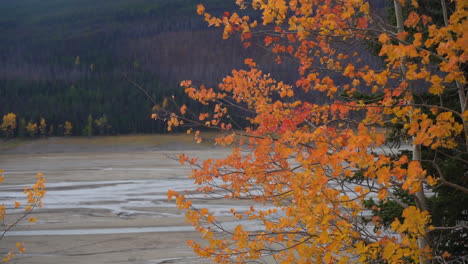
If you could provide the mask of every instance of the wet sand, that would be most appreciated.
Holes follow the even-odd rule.
[[[42,139],[11,145],[0,143],[0,168],[5,171],[6,180],[0,187],[0,200],[10,205],[16,200],[25,200],[21,190],[34,182],[35,174],[40,171],[45,174],[47,191],[43,208],[39,208],[33,213],[38,219],[36,224],[22,223],[0,242],[0,251],[4,252],[18,241],[25,242],[26,253],[14,258],[11,263],[142,263],[211,263],[197,257],[185,243],[190,239],[200,241],[199,234],[192,231],[191,227],[185,223],[185,218],[182,212],[175,209],[173,203],[167,201],[166,194],[168,189],[184,190],[196,188],[187,177],[191,168],[181,166],[178,162],[167,157],[183,153],[201,157],[201,159],[219,157],[228,153],[226,149],[209,147],[208,145],[196,145],[184,136],[144,136],[94,138],[60,138]],[[233,206],[211,201],[205,206],[215,210],[217,215],[222,216]],[[17,216],[22,212],[16,211],[11,216]],[[248,205],[234,205],[240,208]]]

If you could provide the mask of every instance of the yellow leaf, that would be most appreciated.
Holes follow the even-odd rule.
[[[461,115],[464,120],[467,121],[468,121],[468,110],[466,110],[461,114],[463,115]]]
[[[22,244],[19,242],[17,242],[16,245],[17,248],[20,253],[24,253],[25,252],[25,248],[24,248],[23,244]]]
[[[173,197],[176,197],[180,194],[176,191],[170,190],[168,190],[167,194],[169,202],[170,201],[171,201]]]
[[[429,185],[434,186],[438,183],[438,179],[433,178],[432,176],[428,176],[427,178],[426,176],[426,181]]]
[[[202,4],[198,4],[197,7],[197,14],[201,15],[205,13],[205,8]]]
[[[209,213],[208,209],[204,208],[201,208],[200,210],[200,214],[203,216],[208,214]]]

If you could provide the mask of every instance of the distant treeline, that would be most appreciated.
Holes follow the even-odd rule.
[[[144,83],[146,94],[123,77],[86,79],[71,84],[65,81],[36,81],[0,80],[0,86],[9,88],[0,90],[0,98],[8,98],[8,100],[2,100],[2,108],[16,114],[28,122],[37,123],[41,118],[45,118],[48,124],[57,127],[67,121],[73,124],[73,135],[87,134],[82,132],[88,125],[88,116],[97,119],[105,116],[110,127],[105,132],[114,134],[129,133],[158,133],[164,131],[164,124],[159,121],[155,121],[151,119],[153,100],[160,102],[166,97],[174,95],[177,100],[183,97],[182,91],[162,84],[158,79],[150,75],[137,78],[133,75],[134,82]]]

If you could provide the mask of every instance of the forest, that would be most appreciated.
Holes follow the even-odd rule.
[[[63,125],[67,121],[72,123],[72,135],[85,135],[89,115],[94,120],[107,117],[109,128],[105,132],[112,134],[141,133],[161,133],[165,131],[164,123],[150,119],[155,102],[160,104],[165,98],[174,96],[177,102],[187,101],[179,83],[185,79],[195,80],[210,85],[217,83],[234,68],[243,67],[243,58],[251,57],[262,63],[263,70],[288,81],[294,81],[298,75],[291,63],[276,64],[272,53],[264,50],[263,45],[253,45],[247,48],[233,39],[223,40],[219,29],[207,27],[195,11],[197,2],[189,0],[139,0],[135,1],[121,0],[106,0],[97,2],[86,0],[45,1],[33,0],[21,1],[8,0],[0,2],[0,49],[4,51],[0,55],[0,117],[13,112],[24,123],[39,124],[42,117],[52,128],[48,135],[64,135]],[[235,9],[235,4],[229,1],[215,0],[203,0],[202,3],[218,14]],[[375,9],[384,10],[385,0],[373,1]],[[366,60],[380,63],[369,52]],[[21,135],[21,129],[15,129],[15,135]],[[99,134],[99,128],[93,127],[95,134]],[[360,44],[355,49],[361,50]]]
[[[187,78],[200,80],[206,83],[215,83],[233,68],[242,65],[242,57],[255,54],[266,61],[272,55],[253,49],[246,50],[235,41],[221,39],[219,30],[207,28],[195,12],[196,2],[188,0],[145,0],[129,1],[125,0],[85,1],[80,0],[48,1],[29,0],[25,1],[6,0],[0,3],[0,24],[2,32],[0,38],[0,117],[13,112],[20,121],[39,125],[41,118],[45,119],[49,127],[48,135],[64,135],[63,124],[67,121],[72,123],[72,135],[87,135],[88,116],[95,120],[106,116],[110,128],[105,131],[112,134],[164,132],[164,123],[150,119],[154,102],[162,102],[165,97],[175,97],[177,101],[184,101],[184,94],[179,85],[180,81]],[[205,4],[224,11],[235,7],[232,2],[217,0],[205,0]],[[292,72],[285,67],[276,67],[272,65],[269,70],[287,75]],[[21,134],[21,129],[16,129],[15,135]]]

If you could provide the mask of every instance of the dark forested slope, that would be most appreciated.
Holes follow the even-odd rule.
[[[37,123],[42,116],[51,124],[62,124],[67,120],[72,122],[75,134],[79,134],[85,128],[89,114],[96,118],[106,115],[112,127],[111,132],[118,133],[163,131],[159,123],[150,120],[152,103],[145,95],[126,80],[123,75],[144,87],[157,101],[174,94],[178,97],[183,97],[178,85],[181,80],[191,78],[213,83],[242,61],[245,50],[235,41],[222,41],[219,32],[207,28],[203,20],[195,12],[197,2],[190,0],[69,0],[53,1],[31,0],[20,1],[5,0],[0,3],[0,115],[13,111],[20,118]],[[203,1],[209,6],[223,10],[232,8],[226,0]]]
[[[59,126],[70,120],[75,135],[83,134],[90,115],[95,119],[106,116],[112,128],[107,130],[112,133],[158,132],[164,131],[162,124],[150,119],[153,103],[139,90],[130,83],[127,78],[141,85],[159,103],[166,96],[176,95],[177,100],[183,100],[183,94],[178,85],[182,79],[190,79],[213,85],[233,69],[241,67],[244,57],[254,57],[266,72],[270,72],[286,81],[293,81],[296,75],[296,69],[287,64],[275,65],[273,55],[254,46],[245,50],[237,39],[222,40],[220,32],[207,26],[203,19],[196,14],[196,6],[200,1],[213,13],[234,10],[234,1],[220,0],[69,0],[1,0],[0,7],[0,115],[12,112],[27,122],[38,123],[41,117],[45,118],[48,125]],[[51,133],[60,134],[60,129]],[[385,0],[374,0],[379,3]]]

